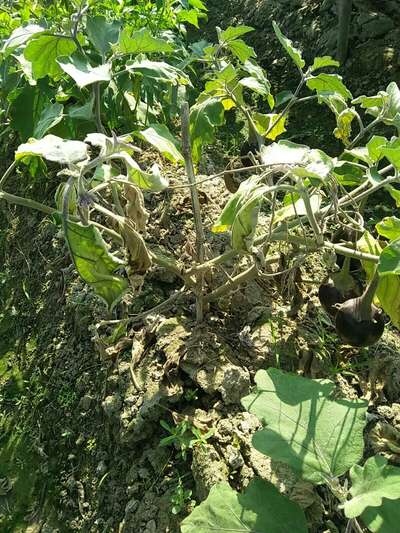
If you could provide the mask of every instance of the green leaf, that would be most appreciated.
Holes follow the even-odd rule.
[[[56,60],[62,56],[70,56],[76,49],[76,44],[70,39],[66,37],[61,37],[50,35],[42,34],[38,36],[31,38],[25,48],[24,53],[25,58],[32,63],[32,73],[35,80],[48,76],[52,78],[59,78],[62,74],[62,70]]]
[[[294,47],[292,41],[285,36],[283,34],[278,26],[274,20],[272,24],[275,33],[282,46],[294,62],[299,69],[301,69],[306,65],[302,57],[301,51]]]
[[[345,100],[353,98],[350,92],[344,84],[340,75],[334,74],[321,73],[316,76],[312,76],[307,79],[306,84],[310,90],[315,90],[317,94],[324,93],[336,93],[343,97]]]
[[[44,27],[34,24],[28,24],[27,26],[19,27],[14,30],[10,36],[4,43],[1,52],[6,57],[12,53],[13,51],[22,46],[34,35],[45,31]]]
[[[263,197],[268,192],[269,188],[265,185],[256,187],[251,193],[250,195],[242,197],[240,205],[232,224],[231,233],[231,239],[232,249],[245,252],[251,252],[257,224],[258,222],[258,216]]]
[[[280,135],[286,131],[285,125],[287,116],[282,116],[271,130],[270,129],[271,127],[279,117],[279,114],[270,114],[254,113],[253,118],[259,134],[264,136],[268,139],[274,140]]]
[[[396,203],[396,207],[400,207],[400,190],[397,189],[392,186],[386,186],[385,189],[395,201]]]
[[[12,103],[10,109],[11,125],[14,130],[18,131],[23,142],[33,136],[34,129],[40,117],[44,107],[48,104],[48,98],[37,86],[33,87],[26,85],[22,91]]]
[[[369,403],[361,401],[337,400],[332,399],[334,384],[326,380],[312,380],[271,368],[266,371],[262,370],[258,371],[255,378],[257,388],[255,392],[242,399],[243,406],[259,418],[265,427],[254,435],[253,444],[256,449],[274,459],[288,464],[306,480],[316,483],[324,483],[326,479],[344,474],[348,469],[362,458],[364,444],[363,437],[363,430],[366,423],[365,415]]]
[[[45,134],[49,130],[56,125],[62,120],[63,116],[63,112],[64,108],[62,104],[54,103],[55,104],[50,104],[45,107],[44,108],[36,125],[34,131],[33,136],[37,139],[41,139]]]
[[[243,63],[251,58],[255,58],[256,54],[253,48],[247,45],[242,39],[237,39],[232,41],[227,44],[227,48]]]
[[[172,52],[174,49],[172,45],[163,39],[153,37],[147,28],[143,28],[132,33],[132,31],[129,27],[125,27],[120,34],[119,40],[117,44],[113,46],[113,50],[124,54],[131,54]]]
[[[249,26],[242,25],[240,26],[232,27],[230,26],[225,30],[219,33],[219,44],[225,44],[231,42],[244,35],[255,30]]]
[[[189,10],[183,9],[177,12],[177,20],[184,23],[186,22],[192,25],[197,28],[199,28],[199,19],[202,18],[207,18],[205,14],[203,13],[199,13],[197,10],[193,9]]]
[[[383,250],[380,255],[378,266],[378,271],[381,277],[393,274],[400,275],[400,237],[387,245]]]
[[[339,67],[340,63],[332,58],[331,56],[323,56],[321,57],[317,57],[315,58],[313,63],[310,68],[310,71],[313,72],[321,68],[328,67]]]
[[[118,158],[118,157],[124,161],[126,166],[128,179],[144,190],[155,192],[163,191],[168,186],[169,182],[165,177],[161,175],[158,165],[154,164],[151,169],[151,173],[143,171],[135,160],[126,152],[122,152],[114,155],[113,158]]]
[[[69,107],[68,112],[69,117],[74,120],[83,120],[90,121],[94,120],[94,114],[93,110],[94,104],[94,95],[92,95],[90,99],[83,105],[76,105]]]
[[[117,303],[125,291],[128,287],[128,281],[123,277],[115,274],[116,269],[120,268],[124,263],[109,253],[107,246],[99,231],[94,225],[90,224],[85,226],[79,223],[69,221],[66,223],[65,236],[75,266],[81,278],[93,288],[97,295],[101,297],[107,304],[110,310]]]
[[[383,154],[382,149],[385,148],[388,143],[386,138],[382,136],[376,136],[374,135],[368,142],[366,145],[368,152],[369,156],[374,163],[378,162],[384,155]]]
[[[69,57],[60,57],[57,61],[58,63],[65,72],[74,79],[74,80],[80,89],[88,85],[98,82],[111,80],[111,63],[106,63],[93,68],[86,58],[80,54],[76,53]]]
[[[102,16],[87,16],[86,27],[87,35],[89,40],[103,57],[111,50],[111,45],[117,43],[121,27],[121,23],[118,21],[107,22],[106,18]]]
[[[350,476],[352,483],[350,490],[352,498],[344,503],[343,507],[346,517],[353,518],[360,516],[368,507],[377,507],[381,506],[383,502],[383,498],[390,500],[400,500],[400,468],[388,465],[386,458],[379,456],[375,456],[368,459],[363,466],[355,465],[350,469]]]
[[[168,159],[174,163],[183,162],[183,157],[180,151],[180,146],[177,140],[170,132],[166,125],[162,124],[151,124],[148,128],[140,133],[140,136],[155,147]]]
[[[387,276],[380,277],[378,287],[376,293],[376,297],[379,303],[386,313],[391,319],[392,323],[400,330],[400,276],[392,274],[385,275]],[[360,251],[380,256],[382,249],[379,243],[369,232],[365,232],[363,236],[357,242],[357,249]],[[367,275],[369,281],[374,274],[375,266],[373,263],[363,260],[362,265]]]
[[[400,138],[394,138],[392,142],[387,142],[386,145],[380,148],[382,155],[387,158],[390,163],[398,169],[400,169]]]
[[[194,510],[181,524],[181,533],[215,533],[252,532],[279,533],[291,531],[298,533],[307,533],[307,525],[303,511],[299,506],[280,493],[272,483],[259,479],[253,479],[244,493],[240,494],[235,491],[226,483],[215,485],[211,490],[206,500],[199,505]]]
[[[380,507],[367,507],[361,516],[363,522],[372,533],[392,533],[397,531],[400,521],[400,506],[398,500],[391,500],[384,498]]]
[[[190,109],[190,134],[192,145],[193,162],[197,163],[200,159],[202,147],[205,144],[214,142],[214,129],[224,123],[224,106],[218,98],[210,97],[208,95],[202,94],[198,99],[197,103]]]
[[[148,80],[161,82],[175,85],[180,84],[186,85],[190,83],[186,75],[179,69],[168,64],[169,63],[152,61],[140,56],[136,61],[130,61],[126,63],[126,69],[129,71],[139,72]]]
[[[390,240],[394,240],[400,237],[400,219],[394,216],[386,217],[375,226],[378,234]]]
[[[15,154],[15,158],[17,161],[29,156],[39,156],[54,162],[65,165],[78,162],[87,159],[88,155],[87,150],[87,146],[84,142],[72,140],[66,140],[51,134],[39,140],[31,139],[26,143],[19,146]]]

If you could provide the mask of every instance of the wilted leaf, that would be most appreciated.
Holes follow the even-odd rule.
[[[259,418],[265,427],[254,435],[253,444],[256,449],[274,459],[287,463],[305,479],[314,483],[322,483],[329,477],[340,476],[361,459],[364,445],[363,436],[363,429],[366,423],[365,416],[368,402],[359,401],[337,400],[331,399],[335,384],[326,380],[312,380],[271,368],[267,371],[259,370],[255,379],[258,390],[241,400],[244,407]]]
[[[375,453],[379,453],[389,460],[396,463],[400,463],[400,431],[391,425],[385,422],[379,421],[372,430],[369,435],[369,440]]]
[[[350,138],[352,131],[352,123],[357,114],[354,108],[347,108],[340,113],[336,116],[337,126],[334,130],[334,134],[336,138],[340,139],[346,146],[350,144]]]
[[[307,211],[303,199],[298,199],[281,208],[276,211],[274,216],[273,223],[277,224],[282,221],[295,216],[302,216],[307,214]],[[321,203],[322,199],[320,194],[314,194],[308,199],[310,200],[311,208],[313,212],[317,212],[320,208]]]
[[[74,79],[79,88],[81,88],[94,83],[102,81],[111,81],[111,63],[106,63],[93,68],[86,58],[80,54],[76,53],[69,57],[60,57],[57,61],[58,63],[65,72]]]
[[[390,274],[380,277],[378,287],[376,292],[376,296],[380,304],[386,313],[391,319],[393,324],[400,329],[400,276],[392,274]],[[382,248],[379,243],[369,232],[365,232],[362,238],[357,241],[357,249],[361,251],[379,256],[382,252]],[[366,261],[362,261],[362,265],[367,275],[368,279],[371,279],[375,269],[375,265],[373,263]]]
[[[87,159],[87,145],[80,141],[68,140],[62,139],[54,135],[48,135],[39,140],[32,139],[26,143],[19,146],[15,154],[15,159],[18,160],[22,159],[27,156],[40,156],[50,161],[57,162],[60,164],[66,164],[75,163]]]
[[[136,231],[134,221],[126,217],[124,217],[120,224],[120,231],[124,241],[127,250],[128,260],[128,275],[129,279],[133,275],[141,275],[145,274],[152,264],[151,258],[144,241],[141,235]]]
[[[172,135],[166,125],[162,124],[152,124],[145,130],[140,132],[140,136],[156,148],[168,159],[174,163],[183,162],[183,157],[180,151],[180,145],[176,138]]]
[[[197,163],[200,159],[202,146],[207,143],[211,143],[215,140],[214,133],[215,127],[223,125],[224,119],[224,108],[221,102],[218,98],[210,97],[207,95],[200,95],[200,96],[196,104],[190,109],[190,134],[192,145],[193,160]]]
[[[384,498],[391,500],[400,500],[400,468],[388,465],[386,459],[378,455],[368,459],[363,466],[355,465],[350,469],[350,476],[352,483],[350,490],[352,498],[343,504],[345,515],[349,518],[354,518],[361,515],[368,507],[378,507],[382,505]]]
[[[298,68],[301,69],[306,65],[302,57],[301,51],[294,47],[292,41],[285,36],[283,34],[278,26],[274,20],[273,22],[273,28],[276,35],[281,44],[287,53],[292,59]]]
[[[56,60],[62,56],[70,56],[76,49],[76,44],[70,38],[44,34],[40,34],[39,36],[31,38],[25,48],[24,53],[25,58],[32,63],[32,71],[34,79],[40,79],[48,75],[50,78],[59,78],[62,74],[62,70]]]
[[[116,304],[128,287],[128,283],[126,279],[114,273],[124,263],[109,253],[106,244],[97,228],[91,224],[85,226],[79,223],[68,221],[66,224],[66,230],[65,237],[68,244],[73,261],[78,272],[81,278],[93,288],[97,295],[101,297],[107,304],[110,310]]]
[[[135,223],[135,227],[138,231],[145,232],[146,225],[149,215],[145,208],[143,194],[139,188],[130,182],[126,182],[124,186],[125,192],[125,197],[126,201],[125,210],[126,216],[130,219]]]
[[[194,510],[181,524],[181,533],[210,533],[250,532],[280,533],[290,531],[298,533],[307,533],[307,526],[304,514],[300,507],[279,492],[272,483],[259,479],[254,479],[243,494],[239,494],[224,483],[216,485],[212,488],[207,499],[198,506]]]
[[[135,160],[126,152],[122,152],[114,155],[114,158],[119,158],[123,160],[126,166],[128,179],[137,185],[142,189],[154,192],[158,192],[164,190],[168,185],[168,181],[165,177],[161,175],[158,165],[154,164],[151,169],[151,173],[143,171]]]

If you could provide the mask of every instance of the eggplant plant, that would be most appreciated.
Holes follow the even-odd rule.
[[[271,368],[258,371],[255,378],[256,388],[254,392],[242,399],[243,406],[260,419],[264,427],[254,434],[252,443],[257,450],[277,461],[286,463],[300,479],[306,480],[316,486],[326,485],[335,500],[337,510],[347,522],[346,532],[362,533],[364,526],[374,533],[395,533],[400,516],[400,468],[389,465],[386,459],[379,455],[370,457],[361,465],[364,449],[363,431],[366,424],[366,413],[368,405],[367,401],[339,399],[334,395],[335,384],[327,380],[312,380]],[[308,531],[306,518],[299,504],[279,492],[272,483],[255,478],[242,495],[224,483],[213,486],[209,495],[181,524],[182,533],[206,533],[228,531],[252,531],[277,533],[290,530],[302,533]]]
[[[0,180],[0,200],[37,209],[52,216],[62,226],[74,265],[81,276],[112,310],[128,290],[136,294],[152,264],[161,265],[182,280],[183,288],[166,301],[165,306],[185,295],[195,297],[197,321],[202,321],[211,303],[237,289],[241,285],[266,274],[266,268],[277,263],[284,249],[288,271],[301,267],[311,253],[334,253],[360,262],[368,280],[375,279],[355,302],[335,301],[336,328],[345,342],[363,346],[377,340],[384,330],[381,316],[372,305],[378,304],[396,327],[400,327],[400,309],[395,294],[400,295],[400,232],[395,222],[383,221],[375,227],[380,240],[368,232],[363,216],[366,202],[382,189],[400,206],[399,178],[400,154],[400,90],[394,82],[375,96],[353,97],[340,76],[331,72],[339,64],[329,56],[318,57],[307,67],[301,53],[274,23],[275,35],[296,67],[300,78],[296,91],[273,94],[266,72],[257,63],[255,51],[241,39],[253,29],[246,26],[217,30],[218,44],[198,43],[188,56],[168,38],[153,35],[147,28],[137,30],[97,17],[92,19],[81,5],[70,35],[58,35],[37,26],[25,27],[22,35],[17,29],[3,45],[3,54],[23,63],[26,69],[19,75],[36,82],[35,90],[41,95],[43,81],[61,84],[62,94],[85,94],[92,99],[73,110],[80,114],[93,106],[94,119],[83,141],[60,136],[60,125],[65,119],[65,109],[60,100],[43,107],[34,126],[35,133],[15,151],[15,161]],[[178,257],[168,256],[146,243],[146,213],[143,191],[158,194],[170,186],[158,166],[143,170],[134,157],[141,149],[136,144],[151,143],[170,164],[185,166],[188,181],[179,185],[190,190],[196,238],[196,253],[191,264],[183,264]],[[215,180],[235,175],[238,187],[211,228],[213,233],[230,233],[230,244],[222,254],[212,255],[212,240],[207,244],[195,177],[205,146],[214,142],[217,129],[224,124],[227,110],[246,120],[254,165],[228,169],[204,179]],[[331,109],[337,121],[333,134],[345,145],[339,156],[287,140],[276,140],[285,133],[292,107],[312,100]],[[44,206],[36,200],[18,197],[4,188],[16,167],[38,168],[36,160],[56,162],[62,167],[56,207]],[[108,95],[124,98],[136,90],[129,134],[115,133],[112,125],[126,126],[125,120],[119,121]],[[363,322],[371,321],[378,326],[368,340],[356,340],[342,332],[344,318],[363,329]],[[215,270],[233,262],[235,266],[228,280],[219,286],[205,284]],[[173,102],[181,109],[181,136],[176,130],[161,107]],[[338,227],[360,236],[356,242],[331,238]],[[43,49],[56,40],[63,55],[44,56]],[[371,134],[379,124],[393,130],[392,138]],[[85,20],[87,41],[78,31]],[[137,117],[144,102],[145,115],[142,121]],[[205,85],[199,95],[195,92],[202,79]],[[157,98],[159,113],[153,112]],[[259,217],[262,205],[266,215]]]

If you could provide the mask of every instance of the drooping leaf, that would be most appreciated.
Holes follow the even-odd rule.
[[[40,79],[48,75],[50,78],[58,78],[62,75],[62,70],[56,60],[62,56],[70,56],[76,49],[76,45],[73,40],[66,37],[43,34],[36,36],[32,37],[25,48],[24,53],[25,58],[32,63],[32,74],[35,79]]]
[[[269,187],[265,185],[256,187],[249,195],[242,197],[240,205],[232,224],[231,233],[231,243],[234,250],[245,252],[251,252],[257,224],[258,222],[258,216],[263,197],[268,192]]]
[[[284,220],[297,216],[302,216],[307,214],[307,212],[303,199],[299,198],[292,201],[287,205],[279,209],[275,212],[273,220],[274,224],[278,224]],[[320,194],[314,194],[309,198],[310,200],[311,208],[313,212],[317,212],[320,208],[321,203],[322,199]]]
[[[141,73],[146,78],[153,81],[167,83],[175,85],[180,84],[186,85],[189,84],[189,80],[185,74],[179,69],[165,62],[151,61],[143,57],[139,57],[134,61],[128,61],[126,64],[126,70]]]
[[[328,67],[339,67],[340,63],[332,58],[331,56],[324,56],[320,57],[315,57],[314,61],[310,68],[310,71],[313,72],[321,68]]]
[[[259,479],[254,479],[249,485],[244,493],[240,494],[235,491],[226,483],[215,485],[211,490],[207,499],[198,506],[194,510],[181,524],[181,533],[204,533],[257,532],[280,533],[290,531],[296,531],[296,533],[307,533],[307,525],[303,511],[298,505],[281,494],[272,483]]]
[[[400,238],[397,239],[389,243],[383,250],[380,255],[378,266],[378,271],[381,277],[393,274],[400,275]]]
[[[165,124],[151,124],[146,130],[140,132],[140,136],[155,147],[168,159],[174,163],[183,162],[183,157],[180,151],[180,147],[179,143],[169,130]]]
[[[107,22],[106,18],[102,16],[89,16],[86,21],[86,29],[88,38],[103,58],[111,49],[111,45],[117,42],[122,24],[118,21]]]
[[[274,20],[273,22],[273,28],[276,35],[282,46],[294,62],[299,69],[301,69],[305,66],[305,62],[302,57],[301,51],[295,48],[291,40],[284,36],[279,27]]]
[[[123,160],[126,166],[128,179],[142,189],[154,192],[158,192],[164,190],[169,185],[168,179],[161,175],[160,169],[156,163],[151,168],[151,172],[143,171],[135,160],[126,152],[122,152],[118,154],[114,154],[113,158],[119,158]]]
[[[381,235],[385,237],[391,241],[396,239],[400,237],[400,219],[394,216],[386,217],[376,224],[376,229],[379,235]]]
[[[317,94],[324,93],[336,93],[343,97],[345,100],[352,99],[352,96],[350,92],[344,84],[340,75],[334,74],[321,73],[316,76],[312,76],[307,79],[306,84],[310,90],[315,90]]]
[[[235,107],[237,102],[244,104],[242,91],[242,87],[238,82],[238,70],[229,62],[222,70],[218,72],[216,79],[206,82],[204,92],[211,96],[219,99],[223,105],[226,111]]]
[[[258,371],[255,378],[257,388],[255,392],[242,399],[242,405],[262,421],[265,427],[253,436],[253,444],[256,449],[276,460],[282,461],[288,464],[305,479],[314,483],[322,483],[329,477],[340,476],[361,459],[364,445],[363,438],[363,429],[366,423],[365,415],[368,403],[363,401],[335,400],[331,397],[335,384],[326,380],[313,380],[286,373],[276,369],[271,368],[266,371],[262,370]]]
[[[400,276],[391,274],[380,277],[376,293],[376,297],[379,303],[387,315],[391,318],[393,324],[400,330]],[[369,232],[365,232],[363,236],[357,242],[357,249],[361,251],[379,256],[382,252],[382,248],[379,243]],[[370,280],[374,273],[375,267],[373,263],[366,261],[362,261],[362,265],[367,275],[367,278]]]
[[[147,28],[142,28],[139,30],[133,32],[128,26],[121,31],[118,42],[117,44],[113,46],[113,50],[124,54],[133,54],[171,52],[174,50],[173,46],[163,39],[153,37]]]
[[[207,95],[200,95],[200,96],[196,104],[190,109],[190,134],[192,145],[193,160],[197,163],[200,159],[202,147],[205,144],[214,142],[214,129],[217,127],[222,125],[224,121],[224,107],[219,99],[214,97],[210,97]]]
[[[29,156],[39,156],[50,161],[56,162],[60,164],[66,164],[75,163],[87,159],[88,155],[87,150],[87,146],[84,142],[72,140],[66,140],[50,134],[39,140],[31,139],[26,143],[19,146],[15,154],[15,158],[17,161]]]
[[[350,138],[352,131],[352,124],[353,120],[357,117],[357,112],[352,108],[347,108],[338,114],[336,118],[337,122],[337,126],[334,130],[335,137],[341,140],[346,147],[350,144]]]
[[[75,266],[81,278],[93,288],[97,295],[101,297],[107,304],[110,310],[117,303],[127,288],[128,284],[127,280],[114,272],[124,264],[109,252],[106,244],[97,228],[91,224],[85,226],[80,223],[76,223],[71,221],[67,221],[65,231],[65,236]]]
[[[12,53],[13,51],[22,46],[34,35],[38,33],[44,32],[46,30],[42,26],[35,24],[27,24],[29,25],[19,27],[14,30],[8,39],[4,43],[1,52],[6,57]]]
[[[46,106],[43,110],[36,125],[34,130],[33,135],[36,139],[41,139],[45,134],[49,130],[60,122],[63,118],[63,112],[64,108],[62,104],[54,103]]]
[[[277,143],[273,143],[267,146],[262,146],[260,154],[262,163],[267,165],[284,164],[298,164],[305,163],[310,149],[308,146],[295,143],[288,141],[278,141]]]
[[[270,91],[271,89],[271,85],[263,69],[259,65],[249,60],[244,62],[242,69],[247,72],[251,76],[240,79],[239,82],[242,86],[246,87],[259,94],[263,96],[266,96],[271,109],[273,108],[275,103],[272,95]]]
[[[73,78],[79,88],[81,88],[94,83],[102,81],[111,81],[111,63],[106,63],[93,68],[86,58],[80,54],[76,53],[69,57],[62,57],[58,58],[57,62],[66,73]]]
[[[141,150],[135,146],[131,144],[132,138],[129,134],[120,136],[109,137],[104,134],[100,133],[90,133],[85,137],[85,142],[97,147],[100,148],[100,157],[108,157],[114,154],[120,154],[120,152],[124,152],[131,154],[134,152],[141,152]]]
[[[400,503],[400,468],[388,465],[387,460],[383,457],[377,455],[368,459],[363,466],[355,465],[350,469],[350,476],[352,484],[350,491],[352,498],[345,502],[343,506],[346,517],[353,518],[360,516],[368,507],[378,507],[382,505],[384,498],[391,500],[397,500],[398,506]]]

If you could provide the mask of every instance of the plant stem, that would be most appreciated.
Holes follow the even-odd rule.
[[[50,207],[30,199],[21,197],[8,193],[4,191],[0,191],[0,199],[4,199],[5,201],[9,203],[26,207],[37,210],[46,214],[50,215],[55,213],[56,209]]]
[[[95,98],[95,113],[96,125],[98,132],[105,134],[106,132],[101,120],[101,99],[100,86],[100,82],[96,82],[93,87],[94,94]]]
[[[7,169],[3,175],[0,180],[0,190],[2,190],[3,186],[4,186],[6,181],[16,166],[18,162],[14,161],[13,162]]]
[[[189,126],[189,106],[186,101],[182,106],[181,110],[182,148],[182,152],[184,157],[186,173],[190,185],[192,206],[196,235],[196,256],[197,261],[200,265],[204,263],[205,257],[204,243],[205,239],[201,215],[201,212],[192,157]],[[204,317],[203,287],[204,281],[204,273],[201,271],[197,277],[196,298],[196,318],[198,323],[202,322]]]
[[[337,57],[338,61],[342,64],[346,61],[348,52],[348,44],[349,38],[351,17],[352,5],[352,0],[338,0],[338,22],[337,45]]]
[[[374,127],[381,122],[381,117],[379,116],[362,129],[360,131],[358,134],[346,149],[350,150],[355,147],[360,140]]]

